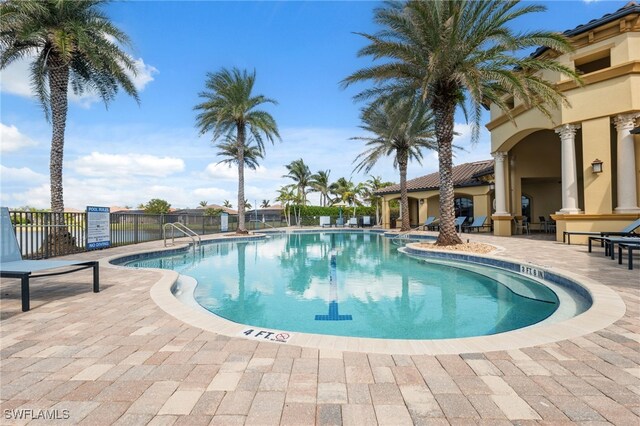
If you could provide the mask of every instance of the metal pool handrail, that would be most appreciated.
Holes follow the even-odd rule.
[[[175,243],[174,238],[174,229],[179,231],[186,236],[192,239],[194,254],[197,247],[201,247],[201,239],[199,235],[195,232],[185,225],[179,222],[174,223],[167,223],[163,225],[163,234],[164,246],[167,247],[167,238],[166,233],[167,227],[171,227],[171,235],[172,245]]]

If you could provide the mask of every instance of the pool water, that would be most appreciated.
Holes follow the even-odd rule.
[[[374,233],[326,233],[290,234],[270,237],[266,239],[240,242],[227,242],[205,245],[203,254],[183,253],[176,255],[129,262],[127,266],[171,269],[196,279],[198,283],[194,293],[195,300],[206,309],[228,320],[257,327],[321,334],[396,339],[436,339],[488,335],[516,329],[537,323],[549,317],[558,307],[558,298],[552,290],[537,281],[505,270],[463,262],[417,259],[398,252],[398,247],[382,236]]]

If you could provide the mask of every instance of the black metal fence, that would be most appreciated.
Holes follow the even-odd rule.
[[[64,213],[61,219],[50,212],[11,211],[10,215],[18,243],[24,259],[40,259],[86,251],[86,242],[87,218],[86,213]],[[221,216],[187,215],[163,215],[116,213],[110,213],[110,222],[111,246],[121,246],[163,239],[163,228],[165,224],[178,222],[184,224],[199,235],[221,233]],[[271,217],[258,220],[245,216],[245,227],[249,230],[265,229],[286,226],[286,222],[279,218]],[[238,216],[228,216],[228,231],[236,231],[238,223]]]

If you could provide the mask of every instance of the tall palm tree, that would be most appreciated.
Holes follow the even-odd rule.
[[[223,207],[231,209],[232,207],[233,209],[233,207],[230,201],[228,200],[224,200],[223,205]]]
[[[535,57],[518,55],[517,51],[542,45],[560,53],[572,51],[571,43],[560,34],[541,31],[512,31],[512,21],[530,13],[544,11],[545,7],[528,3],[519,7],[519,1],[432,0],[391,3],[375,11],[375,21],[384,28],[374,35],[362,34],[370,43],[359,51],[359,56],[370,56],[384,62],[357,71],[343,81],[344,86],[360,81],[372,80],[379,84],[375,87],[364,91],[357,97],[365,99],[391,93],[397,96],[413,96],[417,93],[433,110],[439,157],[440,191],[440,233],[436,244],[449,245],[461,243],[454,226],[454,193],[452,175],[452,141],[454,134],[454,115],[457,105],[466,106],[472,115],[473,139],[478,140],[481,106],[490,103],[495,105],[511,117],[506,99],[512,96],[550,116],[552,110],[563,102],[564,98],[552,84],[541,77],[540,72],[550,70],[579,81],[577,73],[544,55]]]
[[[295,204],[298,199],[297,192],[296,194],[297,188],[295,184],[291,184],[289,185],[285,185],[278,189],[278,195],[276,201],[280,202],[284,207],[285,218],[288,226],[291,226],[291,216],[290,205]]]
[[[213,131],[213,140],[217,140],[223,136],[234,136],[237,143],[238,189],[238,224],[237,233],[246,234],[245,222],[244,167],[245,163],[244,159],[247,135],[253,136],[261,153],[264,152],[264,140],[272,142],[280,137],[276,123],[273,117],[267,112],[256,108],[266,104],[276,104],[275,100],[259,95],[252,95],[254,87],[256,75],[255,71],[251,73],[234,68],[230,70],[223,68],[219,72],[207,73],[206,90],[198,95],[204,101],[193,108],[199,112],[196,119],[201,134]]]
[[[312,174],[308,166],[304,162],[302,158],[298,159],[291,162],[291,163],[285,166],[288,171],[288,173],[282,177],[287,177],[293,180],[297,188],[297,194],[301,201],[302,205],[306,205],[306,199],[307,189],[311,183]]]
[[[208,202],[204,200],[199,202],[199,206],[203,208],[207,206],[208,204]]]
[[[375,136],[355,137],[351,139],[365,140],[367,149],[357,156],[355,161],[359,161],[356,167],[357,171],[363,170],[368,173],[382,157],[393,156],[393,164],[400,174],[400,183],[402,222],[401,231],[410,230],[410,223],[406,182],[408,163],[413,159],[420,164],[423,157],[422,150],[436,148],[433,132],[433,119],[424,103],[413,99],[395,100],[391,99],[381,104],[374,104],[362,110],[361,119],[363,123],[360,127]]]
[[[76,95],[88,92],[98,95],[106,104],[113,100],[120,88],[139,102],[138,94],[130,75],[136,75],[136,67],[133,59],[120,46],[131,46],[129,37],[110,22],[101,9],[105,1],[101,0],[80,1],[52,0],[33,2],[17,0],[7,0],[0,3],[0,19],[2,23],[0,34],[0,70],[18,59],[35,55],[30,71],[32,86],[48,120],[52,125],[50,164],[50,189],[53,224],[64,225],[63,166],[64,143],[68,108],[68,91],[70,86]],[[56,231],[52,239],[66,239],[69,234],[64,227],[54,227]]]
[[[263,199],[260,205],[261,208],[266,208],[270,207],[270,200],[268,199]]]
[[[325,207],[329,200],[330,184],[330,170],[321,170],[314,174],[310,178],[310,185],[313,192],[320,192],[320,205]]]
[[[239,147],[236,136],[226,135],[224,140],[215,146],[220,150],[215,154],[220,157],[224,157],[224,159],[218,162],[218,164],[223,163],[230,166],[239,164],[239,157],[238,153]],[[246,144],[243,147],[243,153],[242,158],[245,166],[252,170],[256,170],[259,160],[263,159],[263,152],[259,146],[251,144],[253,138],[247,138]]]

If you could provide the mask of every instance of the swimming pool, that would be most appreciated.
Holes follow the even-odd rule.
[[[342,336],[372,337],[390,339],[437,339],[488,335],[521,328],[543,321],[555,312],[559,305],[557,294],[539,281],[504,269],[444,259],[416,259],[399,252],[389,239],[375,233],[322,232],[289,234],[260,240],[218,243],[205,245],[203,254],[194,256],[191,251],[128,261],[127,266],[171,269],[196,279],[198,284],[193,295],[200,305],[219,316],[238,323],[283,330]]]

